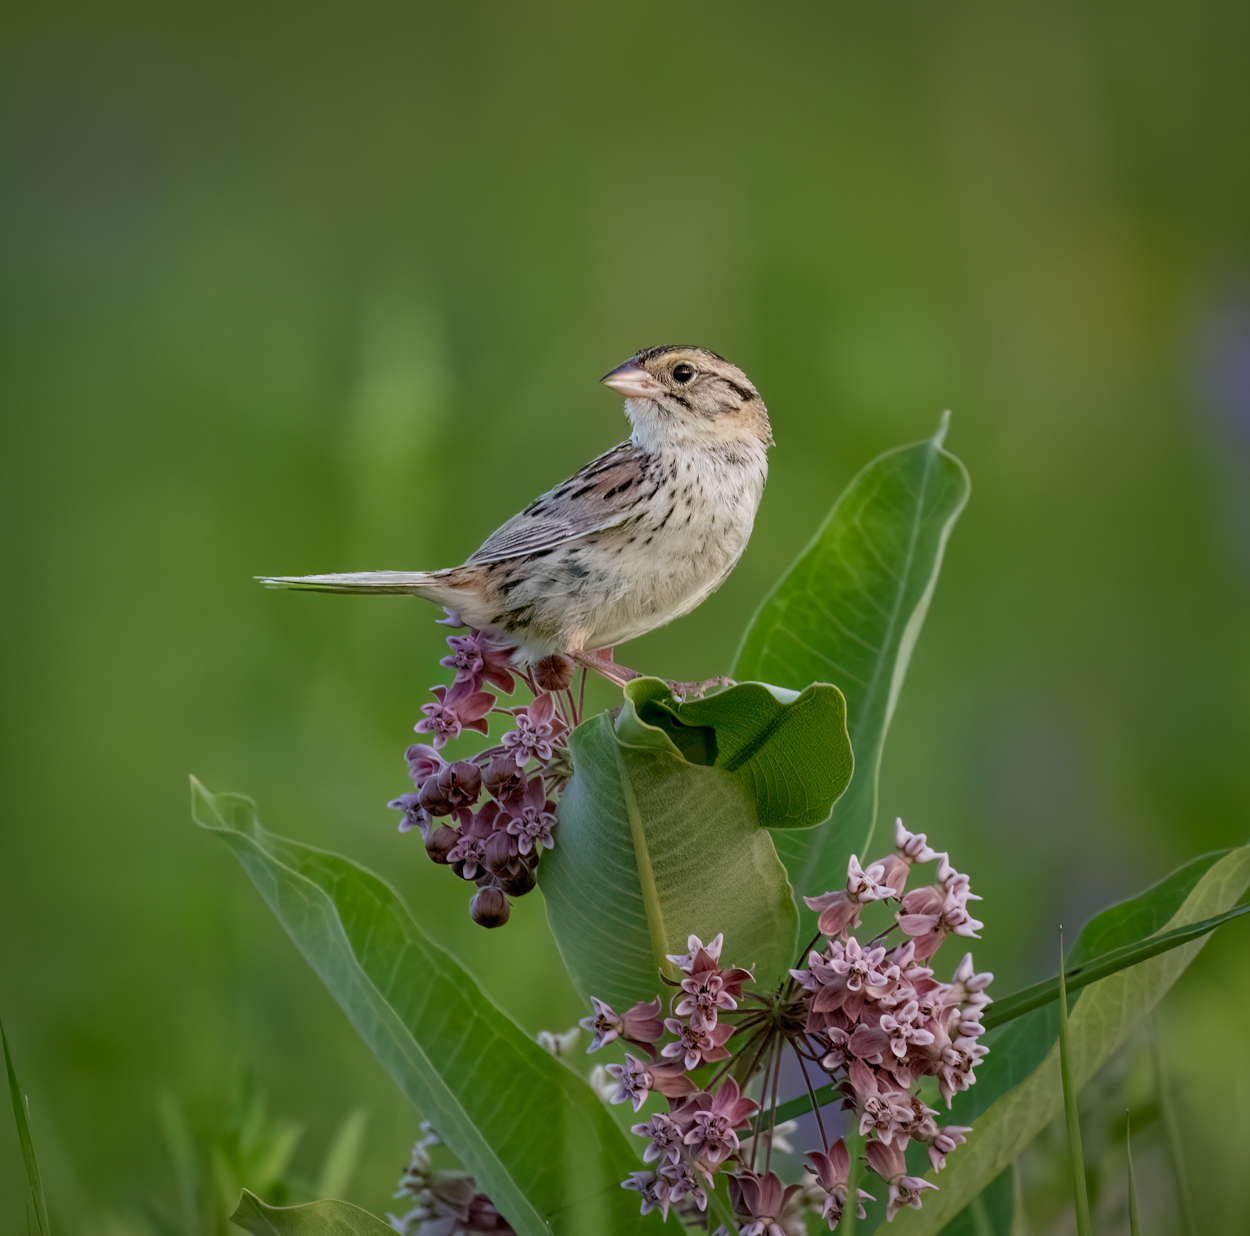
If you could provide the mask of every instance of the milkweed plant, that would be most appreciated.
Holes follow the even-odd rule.
[[[963,859],[908,822],[877,823],[877,777],[888,726],[969,483],[963,465],[942,447],[946,421],[933,439],[888,452],[861,471],[748,625],[727,688],[688,700],[654,677],[630,681],[617,708],[589,716],[574,662],[559,655],[521,666],[507,645],[447,614],[449,652],[404,756],[411,785],[388,804],[400,814],[397,844],[418,846],[466,888],[469,915],[484,929],[506,929],[513,900],[540,888],[555,943],[587,1010],[579,1026],[527,1036],[453,958],[426,936],[389,885],[354,862],[266,832],[249,800],[192,785],[195,821],[221,837],[424,1122],[386,1219],[333,1199],[281,1208],[245,1191],[233,1221],[250,1232],[428,1236],[656,1233],[666,1224],[728,1236],[798,1236],[816,1231],[1009,1234],[1014,1216],[1013,1162],[1075,1095],[1151,1010],[1250,885],[1250,847],[1201,856],[1136,898],[1101,912],[1078,935],[1057,978],[1003,997],[973,959],[983,926]],[[445,744],[504,717],[500,743],[453,761]]]

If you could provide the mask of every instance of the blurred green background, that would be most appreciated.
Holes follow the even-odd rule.
[[[595,381],[643,344],[700,341],[741,363],[768,401],[778,444],[753,543],[729,584],[692,616],[627,648],[626,663],[679,679],[724,673],[749,614],[856,470],[880,450],[930,434],[943,407],[974,481],[887,748],[882,806],[948,846],[985,896],[979,959],[1009,988],[1053,970],[1056,932],[1188,857],[1250,834],[1250,79],[1244,61],[1250,10],[1233,0],[1174,3],[614,4],[38,4],[12,0],[0,13],[0,366],[5,814],[0,839],[0,994],[60,1232],[120,1231],[146,1204],[177,1212],[158,1096],[174,1095],[198,1129],[227,1129],[248,1078],[277,1116],[305,1127],[291,1170],[310,1178],[344,1114],[368,1108],[364,1159],[348,1196],[383,1211],[418,1125],[222,847],[190,825],[186,775],[255,797],[270,828],[348,852],[394,880],[420,919],[528,1029],[565,1029],[579,1013],[533,896],[498,933],[471,926],[465,887],[429,865],[383,804],[408,786],[401,757],[446,633],[416,601],[265,593],[252,574],[451,566],[524,502],[626,435],[619,401]],[[1196,1199],[1208,1232],[1242,1231],[1250,1210],[1247,931],[1238,924],[1204,952],[1160,1017]],[[0,1231],[25,1232],[17,1137],[0,1116]],[[1171,1231],[1165,1187],[1152,1230]]]

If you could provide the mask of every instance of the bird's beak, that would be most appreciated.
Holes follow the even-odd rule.
[[[662,387],[652,376],[631,360],[615,369],[601,379],[602,383],[628,398],[655,399],[662,393]]]

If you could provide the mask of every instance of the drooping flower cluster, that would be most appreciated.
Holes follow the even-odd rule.
[[[475,1236],[480,1233],[490,1233],[496,1236],[514,1236],[514,1231],[486,1196],[476,1191],[474,1179],[461,1171],[433,1170],[429,1148],[441,1143],[428,1122],[421,1125],[424,1136],[414,1146],[410,1162],[400,1180],[396,1198],[411,1198],[417,1204],[403,1216],[387,1215],[390,1226],[402,1236]]]
[[[413,728],[431,741],[409,747],[405,755],[415,790],[391,801],[388,806],[403,813],[399,832],[420,831],[428,857],[478,887],[470,902],[470,914],[482,927],[502,926],[510,916],[510,899],[533,890],[541,852],[553,848],[556,802],[572,771],[564,739],[580,719],[581,705],[569,689],[575,667],[571,659],[558,655],[545,657],[528,670],[515,664],[516,649],[500,644],[492,634],[471,628],[468,634],[447,637],[451,652],[440,664],[455,672],[452,685],[431,688],[436,701],[422,706],[423,717]],[[503,735],[501,743],[464,760],[447,761],[440,751],[468,729],[486,735],[491,713],[509,715],[515,727]],[[535,696],[528,706],[498,707],[498,697],[483,688],[488,685],[511,695],[519,677]],[[461,628],[459,616],[449,610],[443,624]]]
[[[618,1013],[598,999],[581,1025],[593,1034],[590,1052],[618,1039],[642,1050],[603,1070],[616,1083],[607,1098],[640,1111],[652,1091],[667,1099],[669,1108],[631,1130],[648,1141],[642,1158],[649,1169],[632,1173],[622,1186],[640,1193],[643,1214],[673,1208],[686,1217],[705,1209],[716,1171],[726,1171],[738,1236],[794,1236],[805,1231],[803,1213],[813,1209],[833,1230],[851,1205],[851,1158],[844,1139],[827,1140],[812,1084],[807,1085],[821,1131],[822,1148],[807,1152],[806,1182],[788,1186],[769,1168],[779,1133],[792,1131],[760,1108],[776,1109],[781,1048],[789,1044],[807,1075],[807,1061],[829,1074],[864,1143],[864,1164],[887,1185],[886,1216],[890,1221],[904,1205],[920,1209],[922,1193],[937,1186],[908,1172],[904,1153],[911,1140],[926,1143],[932,1169],[939,1171],[970,1129],[938,1123],[938,1113],[921,1098],[923,1078],[947,1100],[975,1082],[975,1068],[988,1050],[979,1043],[991,974],[977,974],[967,954],[948,983],[936,980],[929,962],[947,935],[974,937],[981,924],[969,915],[969,879],[898,821],[895,852],[864,867],[852,856],[845,889],[806,899],[825,941],[776,993],[743,992],[751,972],[720,965],[721,935],[706,945],[692,935],[687,954],[668,957],[681,974],[665,1018],[659,998]],[[864,908],[875,901],[895,904],[894,923],[863,945],[851,932],[861,926]],[[935,883],[906,892],[913,865],[937,863]],[[702,1090],[689,1073],[708,1064],[720,1065]],[[744,1097],[743,1089],[763,1069],[760,1102]],[[856,1186],[854,1205],[860,1217],[873,1195]],[[755,1170],[763,1146],[763,1171]]]
[[[840,1083],[845,1108],[855,1110],[869,1168],[889,1184],[887,1218],[892,1219],[901,1206],[921,1207],[921,1194],[936,1185],[907,1173],[903,1152],[912,1139],[926,1143],[933,1170],[943,1169],[948,1154],[964,1140],[968,1127],[937,1124],[937,1112],[920,1099],[920,1079],[932,1076],[949,1108],[953,1095],[975,1083],[975,1069],[988,1050],[979,1043],[991,974],[974,972],[971,954],[965,955],[948,984],[935,979],[928,962],[948,934],[973,938],[982,925],[967,912],[972,895],[967,877],[953,869],[946,854],[932,851],[923,834],[912,834],[897,821],[895,852],[863,869],[855,857],[850,860],[846,889],[804,900],[819,913],[818,928],[828,939],[823,949],[809,953],[807,968],[791,971],[804,992],[805,1032],[822,1068]],[[889,931],[863,945],[849,932],[860,925],[863,907],[874,900],[898,902],[895,921],[905,940],[890,948],[883,942]],[[937,861],[936,883],[905,893],[912,866]]]

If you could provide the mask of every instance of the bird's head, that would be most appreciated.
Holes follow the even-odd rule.
[[[712,446],[737,443],[773,444],[767,410],[756,388],[739,368],[709,350],[691,344],[646,348],[602,378],[603,383],[626,397],[625,410],[634,427],[633,440],[641,446],[652,448],[677,444]]]

